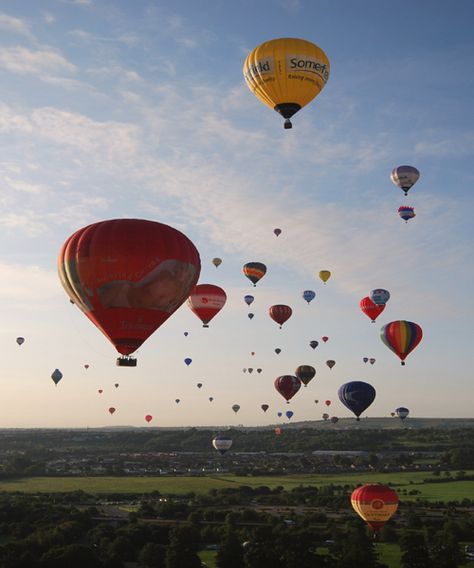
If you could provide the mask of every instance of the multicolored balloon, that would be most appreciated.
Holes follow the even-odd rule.
[[[399,320],[388,323],[381,328],[380,336],[383,343],[399,357],[402,365],[405,365],[405,359],[417,346],[420,342],[423,336],[422,328],[416,323],[404,320]]]
[[[114,219],[91,224],[77,231],[67,239],[61,249],[58,259],[58,271],[61,282],[70,299],[112,343],[121,355],[129,356],[180,307],[196,284],[200,273],[200,260],[198,251],[191,241],[181,232],[167,225],[152,221],[133,219]]]
[[[324,87],[329,78],[330,65],[327,57],[323,50],[316,45],[303,39],[293,38],[279,38],[262,43],[249,53],[244,63],[243,72],[246,83],[249,88],[260,101],[283,116],[285,129],[292,129],[292,124],[290,118],[303,107],[316,97]]]
[[[417,182],[420,176],[420,173],[415,167],[407,165],[403,165],[397,167],[392,170],[391,175],[391,179],[394,184],[398,187],[404,191],[405,196],[406,196],[411,187]]]
[[[275,322],[279,324],[281,330],[283,324],[291,317],[292,313],[292,308],[286,305],[274,305],[269,308],[269,315]]]
[[[378,316],[385,310],[386,304],[378,305],[372,301],[370,297],[367,296],[360,300],[359,304],[361,309],[363,313],[371,319],[372,323],[374,323]]]
[[[377,533],[394,514],[398,508],[399,500],[397,493],[390,488],[382,484],[366,484],[354,490],[351,496],[351,504],[358,515]]]
[[[383,289],[373,289],[370,294],[369,297],[372,302],[378,306],[381,306],[386,304],[390,298],[390,294],[387,290]]]
[[[264,263],[258,262],[247,262],[243,267],[243,272],[246,277],[252,282],[255,288],[258,281],[266,274],[267,268]]]
[[[225,305],[227,298],[225,291],[218,286],[210,284],[197,284],[194,288],[189,297],[187,303],[191,310],[202,322],[204,328],[209,327],[209,323]]]
[[[284,375],[276,378],[274,384],[277,391],[286,399],[287,403],[289,403],[290,399],[298,392],[301,386],[301,381],[298,377],[290,375]]]
[[[227,436],[219,435],[212,440],[212,444],[215,449],[222,455],[224,455],[232,446],[233,442],[231,438]]]
[[[338,391],[338,395],[341,402],[350,410],[355,414],[357,420],[360,420],[360,414],[370,406],[374,400],[376,395],[376,392],[373,386],[363,381],[351,381],[342,385],[341,385]]]
[[[401,218],[407,223],[408,221],[416,216],[414,209],[414,207],[408,206],[400,206],[398,210],[398,213],[400,217]]]
[[[400,407],[395,410],[396,415],[402,420],[404,420],[409,414],[409,409],[404,407]]]

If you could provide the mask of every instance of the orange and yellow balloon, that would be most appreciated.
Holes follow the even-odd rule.
[[[382,484],[366,484],[354,490],[351,496],[351,502],[352,506],[359,516],[377,533],[387,521],[391,518],[398,508],[399,500],[397,493],[390,488]]]
[[[291,117],[319,94],[326,84],[329,78],[330,68],[329,60],[323,50],[316,45],[306,40],[294,38],[280,38],[265,42],[255,48],[247,57],[244,63],[243,72],[245,80],[249,88],[259,100],[285,117],[284,129],[292,128]]]

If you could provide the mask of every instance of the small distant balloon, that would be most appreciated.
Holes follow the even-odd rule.
[[[281,349],[279,348],[275,348],[275,352],[276,354],[280,354],[281,353]]]
[[[222,263],[222,259],[217,257],[216,257],[214,258],[213,258],[212,262],[216,268]]]
[[[314,350],[319,344],[319,342],[315,340],[311,340],[309,343],[310,347]]]
[[[291,419],[294,414],[294,412],[290,410],[287,410],[285,414],[289,421]]]
[[[117,388],[119,387],[119,383],[115,383],[114,385],[116,389]]]
[[[395,410],[396,415],[402,420],[403,420],[407,417],[409,413],[409,409],[404,407],[400,407]]]
[[[331,276],[331,272],[327,270],[321,270],[319,273],[319,277],[324,283],[324,284],[328,281]]]
[[[89,364],[84,364],[84,368],[87,370],[89,368]]]
[[[363,357],[363,362],[366,363],[369,361],[369,358],[365,357]]]
[[[323,336],[322,339],[323,342],[327,342],[329,339],[329,337],[327,336]]]
[[[408,206],[400,206],[398,210],[398,213],[401,219],[402,219],[407,223],[408,221],[416,216],[414,209],[414,207]]]
[[[331,400],[326,400],[325,403],[326,406],[330,406],[331,404]]]
[[[249,371],[247,372],[251,374],[253,372],[253,368],[248,368],[247,370]]]
[[[253,319],[254,315],[254,313],[248,313],[248,317],[251,321]]]
[[[232,406],[232,410],[236,413],[240,410],[240,406],[241,405],[235,404]]]
[[[339,421],[338,417],[334,416],[330,418],[330,422],[334,424],[335,424]]]
[[[185,357],[184,362],[188,367],[192,362],[192,359],[190,358],[186,358]]]
[[[290,318],[292,314],[292,308],[286,305],[274,305],[269,308],[269,315],[275,322],[279,324],[281,330],[284,323]]]
[[[246,277],[252,282],[255,288],[258,281],[263,278],[266,273],[267,268],[264,263],[258,262],[247,262],[243,267],[243,272]]]
[[[370,358],[369,361],[369,362],[372,366],[376,361],[376,359],[374,358]]]
[[[247,368],[243,368],[243,373],[246,373],[247,372]]]
[[[17,344],[20,346],[24,343],[25,339],[22,337],[17,337],[16,340]]]
[[[280,419],[282,417],[283,413],[281,412],[277,412],[277,415]]]
[[[322,416],[323,420],[327,421],[329,418],[329,414],[325,413],[323,413]]]
[[[251,305],[252,304],[254,300],[254,296],[250,295],[245,295],[244,298],[244,300],[247,305]]]
[[[277,436],[280,436],[282,432],[282,429],[279,427],[275,427],[274,431]]]
[[[316,398],[314,401],[315,404],[318,404],[319,402],[318,398],[317,400]]]
[[[184,334],[185,337],[187,337],[189,333],[190,332],[185,331]]]
[[[260,368],[255,369],[258,371],[256,372],[260,374],[262,371],[262,369]]]
[[[178,404],[180,403],[180,399],[178,397],[176,400],[175,398],[175,403]]]
[[[209,399],[209,402],[211,402],[215,399],[213,397],[209,397],[208,401]]]
[[[202,383],[197,383],[197,388],[201,389],[203,385]]]
[[[114,407],[110,407],[108,410],[111,415],[115,413],[116,409]]]
[[[381,306],[386,304],[390,298],[390,294],[387,290],[383,289],[376,289],[372,290],[369,296],[373,303],[377,305],[377,306]]]
[[[222,455],[223,455],[231,448],[232,444],[233,443],[231,438],[227,436],[220,435],[216,437],[212,440],[212,444],[215,449]]]
[[[145,417],[146,422],[148,423],[153,419],[152,415],[148,414]]]
[[[63,377],[63,375],[62,373],[59,369],[55,369],[51,375],[51,378],[55,384],[56,386]]]
[[[266,412],[268,410],[269,406],[268,404],[263,404],[262,403],[261,408],[263,411],[264,412]]]
[[[303,299],[309,304],[316,296],[316,293],[312,290],[304,290],[302,294]]]
[[[397,167],[392,170],[391,175],[391,179],[394,184],[398,187],[404,191],[405,196],[406,196],[411,187],[417,182],[420,176],[420,173],[415,167],[407,165],[403,165]]]
[[[278,228],[275,228],[273,231],[276,236],[278,237],[282,232],[282,230]]]
[[[331,369],[335,366],[336,362],[333,360],[328,360],[327,359],[326,364],[329,368],[330,369]]]
[[[98,393],[101,394],[103,393],[103,389],[98,389]]]

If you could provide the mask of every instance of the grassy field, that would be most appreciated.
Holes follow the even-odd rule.
[[[451,481],[440,483],[423,484],[423,479],[429,478],[429,474],[421,472],[409,472],[407,473],[389,473],[385,474],[373,473],[337,475],[304,475],[245,477],[227,475],[198,477],[34,477],[0,482],[0,491],[33,493],[42,492],[67,492],[82,490],[89,494],[132,493],[139,494],[159,491],[163,494],[207,493],[211,489],[217,489],[244,485],[252,487],[265,486],[272,488],[280,486],[290,490],[300,485],[321,487],[330,484],[353,486],[360,483],[371,483],[380,482],[391,485],[397,490],[410,489],[420,491],[419,495],[400,495],[402,500],[408,501],[420,498],[435,501],[461,500],[474,494],[474,481]]]

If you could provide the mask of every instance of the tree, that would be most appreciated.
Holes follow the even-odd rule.
[[[140,564],[148,568],[165,568],[166,547],[162,545],[150,542],[149,542],[142,548],[139,554],[139,560]]]
[[[400,540],[400,548],[402,552],[401,561],[401,568],[428,568],[431,564],[429,554],[424,535],[422,532],[406,531],[402,533]]]
[[[378,557],[373,545],[373,541],[368,536],[364,525],[358,523],[354,528],[350,529],[342,543],[342,546],[337,557],[337,568],[353,568],[358,565],[365,568],[382,568],[383,565],[378,562]]]
[[[217,553],[217,564],[218,568],[244,568],[244,563],[243,559],[244,553],[243,548],[237,534],[229,526],[224,539]]]
[[[197,538],[195,529],[191,527],[175,527],[170,533],[170,543],[167,549],[165,567],[168,568],[201,568],[201,562],[197,554]]]

